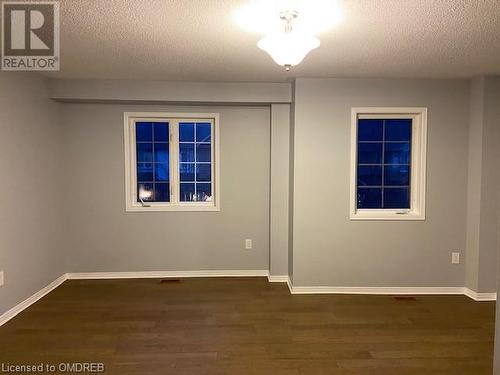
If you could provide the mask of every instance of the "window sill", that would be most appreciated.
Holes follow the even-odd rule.
[[[126,212],[216,212],[220,211],[220,207],[211,205],[153,205],[149,206],[135,205],[128,205],[126,208]]]
[[[350,220],[357,221],[371,221],[369,220],[378,221],[421,221],[425,220],[425,214],[415,211],[404,212],[400,211],[390,210],[359,210],[350,213]]]

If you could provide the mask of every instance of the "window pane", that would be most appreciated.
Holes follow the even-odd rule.
[[[382,166],[358,166],[357,173],[357,182],[358,186],[378,186],[382,185]]]
[[[402,141],[409,142],[411,138],[411,134],[412,120],[410,119],[389,119],[385,121],[385,141]]]
[[[167,183],[155,183],[155,192],[154,194],[155,202],[169,202],[170,193],[169,192],[169,184]]]
[[[182,143],[179,145],[180,149],[180,162],[194,162],[194,144],[191,143],[183,144]]]
[[[155,166],[155,181],[168,181],[169,179],[169,165],[165,163],[156,163]]]
[[[409,188],[408,187],[404,188],[384,188],[384,208],[397,208],[406,209],[410,208],[409,193]]]
[[[410,204],[411,147],[412,129],[412,119],[386,119],[382,118],[376,119],[358,119],[357,168],[357,208],[373,209],[382,208],[386,209],[403,208],[409,208]]]
[[[144,202],[148,202],[153,201],[154,198],[153,183],[138,183],[137,192],[137,201],[141,203],[141,197]]]
[[[180,186],[180,201],[185,202],[195,201],[196,200],[195,191],[195,184],[193,183],[181,183]]]
[[[196,167],[196,181],[203,181],[207,182],[211,181],[211,164],[197,164]]]
[[[386,143],[385,146],[384,164],[410,164],[410,143]]]
[[[358,143],[358,163],[363,164],[382,164],[382,143]]]
[[[409,176],[410,176],[409,172],[410,168],[406,165],[392,165],[384,167],[384,186],[392,186],[409,185]]]
[[[195,181],[194,175],[195,173],[195,164],[193,163],[181,163],[180,166],[180,180],[184,182],[188,182]]]
[[[382,188],[357,188],[357,208],[361,209],[376,208],[382,208]]]
[[[211,162],[211,144],[197,144],[196,147],[196,161],[199,162]]]
[[[146,122],[137,122],[136,125],[136,141],[139,142],[150,142],[153,140],[152,123]]]
[[[137,162],[153,162],[153,144],[151,143],[137,143]]]
[[[212,201],[211,184],[209,183],[197,183],[196,185],[197,197],[197,201]]]
[[[151,163],[138,163],[137,166],[137,181],[140,182],[150,182],[154,180],[153,175],[153,164]]]
[[[195,141],[194,136],[194,123],[180,123],[179,126],[179,138],[180,142],[193,142]]]
[[[178,134],[174,134],[172,139],[176,141],[172,146],[179,153],[170,160],[170,141],[171,137],[169,119],[158,118],[135,122],[134,127],[130,129],[132,138],[135,136],[135,152],[135,176],[138,202],[170,202],[170,165],[173,161],[178,170],[172,173],[179,179],[176,183],[175,192],[180,202],[203,202],[212,200],[212,188],[214,175],[212,174],[213,164],[212,148],[213,142],[213,124],[209,121],[199,121],[195,119],[182,122],[175,120],[175,131],[178,126]]]
[[[169,180],[169,126],[168,122],[136,122],[136,157],[137,163],[136,167],[137,175],[137,201],[141,203],[141,197],[144,202],[166,202],[170,201]]]
[[[164,123],[158,122],[154,124],[154,141],[157,142],[168,142],[169,138],[168,133],[168,123]]]
[[[196,126],[196,142],[210,142],[211,140],[211,124],[209,123],[197,123]]]
[[[169,144],[167,143],[156,143],[155,141],[154,148],[155,160],[153,161],[157,162],[168,163],[169,159]]]
[[[379,119],[358,119],[358,141],[382,141],[383,137],[383,120]]]

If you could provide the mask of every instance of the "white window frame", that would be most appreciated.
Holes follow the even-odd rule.
[[[220,211],[220,186],[219,113],[178,113],[156,112],[124,112],[124,140],[125,162],[125,186],[126,212],[181,211]],[[149,122],[164,121],[169,123],[169,155],[170,161],[169,170],[170,202],[148,202],[144,205],[137,201],[136,140],[135,123],[140,121]],[[211,140],[212,144],[212,202],[179,202],[180,185],[179,168],[179,159],[178,123],[183,122],[211,122],[212,126]]]
[[[425,220],[426,169],[427,133],[427,108],[421,107],[356,107],[352,108],[351,125],[351,164],[350,187],[350,220]],[[412,118],[411,161],[410,202],[410,209],[357,209],[356,199],[357,195],[357,124],[359,118]]]

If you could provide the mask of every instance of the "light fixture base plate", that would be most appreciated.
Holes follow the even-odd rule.
[[[290,21],[298,17],[299,13],[298,11],[292,10],[288,10],[284,11],[281,11],[280,14],[280,19],[287,21]]]

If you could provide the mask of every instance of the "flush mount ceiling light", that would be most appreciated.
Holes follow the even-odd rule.
[[[284,66],[287,71],[293,66],[299,64],[310,51],[320,46],[320,40],[314,35],[327,30],[340,21],[340,11],[336,0],[254,0],[253,2],[235,12],[234,17],[235,22],[246,31],[256,32],[266,35],[256,44],[259,48],[267,52],[278,65]]]
[[[299,16],[293,20],[293,27],[295,31],[312,35],[315,35],[327,31],[342,21],[342,12],[338,0],[249,0],[249,3],[238,9],[234,12],[233,17],[234,22],[245,31],[265,35],[283,31],[283,26],[282,13],[288,11],[295,11]]]
[[[278,65],[284,66],[288,72],[291,66],[298,65],[310,51],[320,46],[320,41],[312,35],[298,32],[293,30],[292,21],[299,16],[297,11],[284,11],[279,17],[285,21],[285,31],[274,33],[266,36],[257,43],[258,47],[268,53]]]
[[[341,13],[336,0],[254,0],[253,2],[235,12],[234,17],[235,22],[246,31],[255,32],[266,35],[257,43],[259,48],[269,53],[275,62],[289,70],[291,66],[299,64],[309,52],[320,46],[320,41],[313,35],[327,30],[340,21]]]

